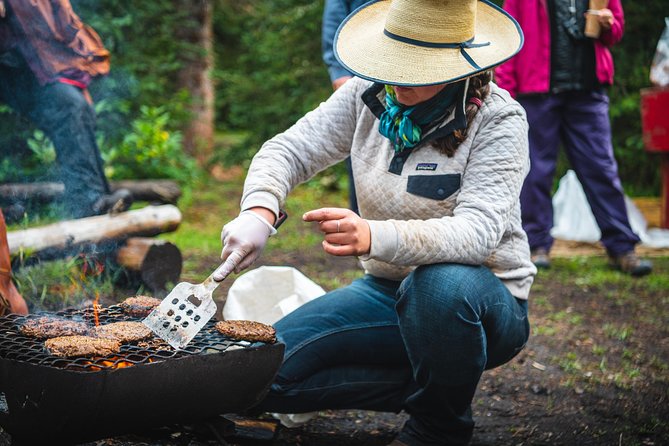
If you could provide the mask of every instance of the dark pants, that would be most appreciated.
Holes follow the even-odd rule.
[[[28,118],[50,138],[55,147],[60,176],[65,186],[65,201],[66,211],[75,218],[92,215],[92,205],[101,195],[109,193],[109,187],[103,172],[103,163],[95,137],[95,111],[86,100],[81,90],[76,87],[58,82],[40,85],[26,64],[23,62],[13,66],[0,65],[0,101],[6,103],[15,110]]]
[[[624,200],[624,194],[619,177],[611,140],[611,132],[608,112],[609,98],[604,92],[566,92],[552,95],[529,96],[518,99],[526,111],[529,124],[529,135],[531,170],[525,181],[521,194],[522,218],[524,228],[527,233],[531,249],[545,248],[549,250],[553,243],[550,233],[553,223],[553,212],[551,194],[558,155],[559,143],[563,144],[570,163],[582,185],[593,214],[602,233],[601,241],[610,255],[619,255],[631,251],[640,240],[630,227]]]
[[[259,410],[283,413],[299,413],[327,409],[359,409],[398,412],[405,409],[411,416],[400,434],[400,439],[410,445],[445,445],[468,444],[474,427],[470,405],[483,370],[499,366],[514,357],[524,346],[528,338],[527,302],[514,298],[500,280],[486,267],[451,264],[422,265],[400,283],[367,276],[305,304],[275,324],[278,339],[287,345],[284,362],[267,397],[260,405]]]

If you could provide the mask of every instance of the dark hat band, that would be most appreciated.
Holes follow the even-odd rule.
[[[384,28],[384,34],[388,37],[394,40],[413,45],[430,48],[441,48],[460,49],[460,52],[470,65],[476,69],[480,69],[481,68],[471,57],[466,51],[466,49],[484,47],[490,45],[490,42],[480,43],[473,43],[475,37],[463,42],[451,43],[443,43],[422,41],[398,35],[391,32]]]

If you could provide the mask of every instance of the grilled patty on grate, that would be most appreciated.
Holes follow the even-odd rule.
[[[215,328],[221,333],[226,336],[233,339],[254,342],[274,343],[276,340],[274,327],[255,321],[241,320],[228,320],[226,321],[220,321],[215,324]]]
[[[94,332],[95,337],[115,340],[121,343],[126,343],[135,342],[146,339],[152,336],[152,331],[146,326],[142,322],[125,321],[121,321],[95,327]]]
[[[21,334],[40,339],[44,339],[64,336],[81,335],[85,335],[89,334],[90,329],[86,323],[82,322],[53,317],[39,317],[28,321],[20,327]]]
[[[53,355],[66,358],[104,356],[114,353],[118,353],[121,346],[119,342],[111,339],[96,338],[88,336],[64,336],[45,340],[45,346],[48,352]]]
[[[128,298],[119,304],[125,312],[134,317],[145,317],[149,315],[153,309],[161,303],[161,300],[147,296],[139,295],[137,296]]]

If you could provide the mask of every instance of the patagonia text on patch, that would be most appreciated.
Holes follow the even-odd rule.
[[[437,167],[437,163],[418,163],[416,167],[417,172],[418,171],[435,171]]]

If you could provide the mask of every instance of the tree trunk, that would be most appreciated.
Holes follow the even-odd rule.
[[[211,75],[214,63],[213,56],[213,0],[193,0],[188,2],[178,1],[178,7],[186,9],[190,18],[194,21],[195,25],[191,26],[185,26],[177,32],[177,37],[193,45],[198,51],[192,51],[183,55],[181,60],[183,67],[178,76],[179,86],[190,92],[192,120],[184,130],[184,149],[202,164],[208,160],[213,153],[214,133],[214,88]]]

